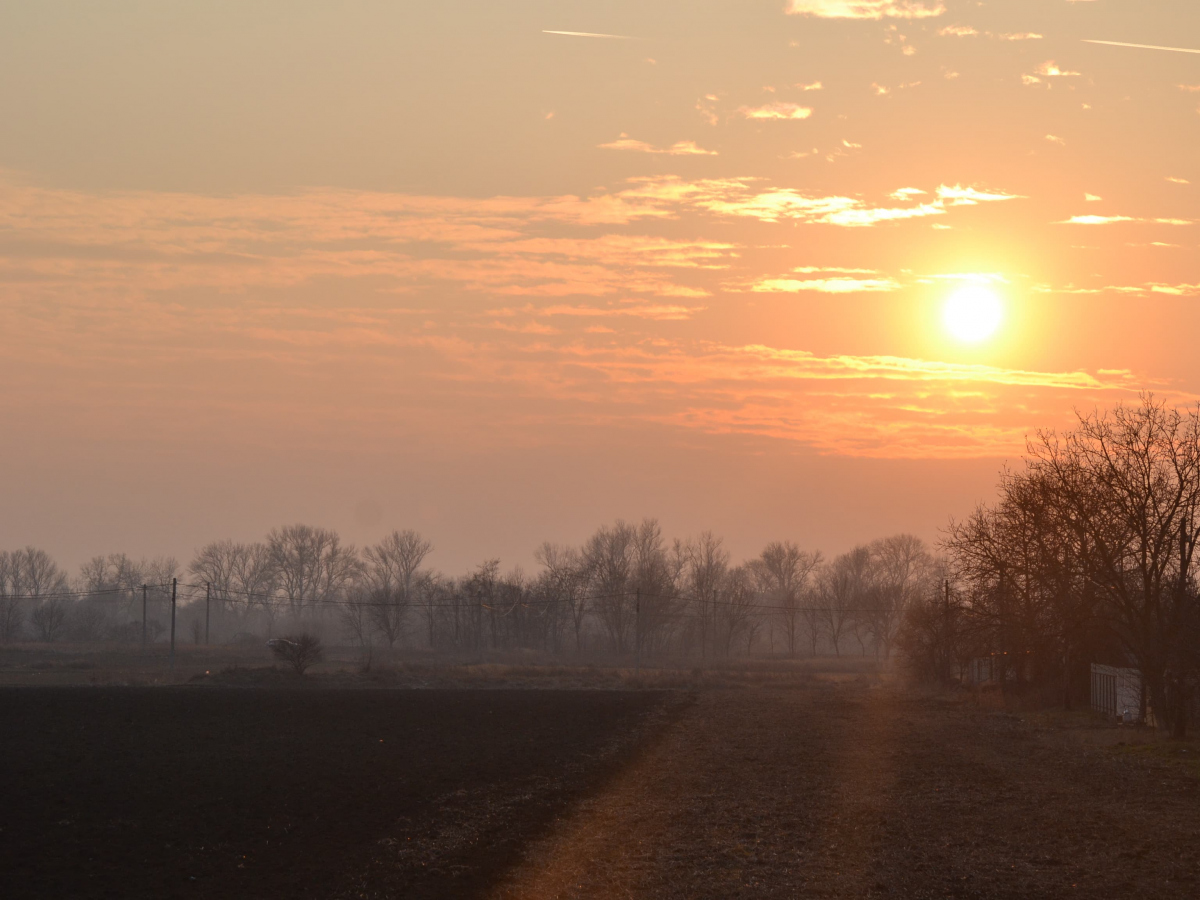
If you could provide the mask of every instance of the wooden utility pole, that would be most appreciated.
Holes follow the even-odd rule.
[[[145,656],[147,639],[147,587],[144,583],[142,586],[142,619],[141,642],[141,650],[142,656]]]
[[[635,597],[635,677],[640,677],[641,640],[640,625],[640,603],[641,591],[638,587]]]
[[[206,602],[205,625],[205,645],[209,645],[210,602],[211,600],[211,584],[206,581]]]
[[[172,581],[171,604],[170,648],[170,668],[173,673],[175,666],[175,648],[176,614],[177,579],[173,577]]]

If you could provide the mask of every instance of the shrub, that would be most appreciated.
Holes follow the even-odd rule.
[[[289,664],[297,674],[303,675],[308,667],[323,660],[323,649],[320,639],[307,633],[269,640],[268,645],[276,658]]]

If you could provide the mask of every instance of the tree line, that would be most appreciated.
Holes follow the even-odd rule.
[[[178,578],[182,633],[200,641],[206,611],[218,641],[255,640],[298,629],[317,631],[329,642],[353,645],[368,653],[403,648],[461,653],[507,650],[622,658],[677,655],[706,660],[761,654],[791,656],[852,653],[889,658],[907,608],[939,582],[942,567],[919,538],[902,534],[868,543],[827,560],[788,541],[770,542],[758,556],[735,564],[721,538],[707,531],[690,539],[667,540],[655,519],[602,525],[579,546],[547,542],[535,549],[536,572],[502,568],[498,559],[487,559],[462,575],[450,576],[426,566],[433,544],[413,530],[394,531],[375,545],[360,548],[344,543],[335,531],[301,524],[276,528],[259,542],[216,541],[204,546],[184,568],[173,558],[135,560],[123,554],[95,557],[71,580],[45,552],[31,548],[0,554],[0,640],[139,640],[143,599],[149,603],[149,639],[162,637],[171,579]]]
[[[911,608],[902,639],[914,668],[931,681],[958,681],[970,659],[988,658],[1006,689],[1057,694],[1067,704],[1088,694],[1088,664],[1097,662],[1139,669],[1147,704],[1160,724],[1182,735],[1193,700],[1193,687],[1200,669],[1200,603],[1195,568],[1195,548],[1200,525],[1200,409],[1178,410],[1145,395],[1139,404],[1079,415],[1076,427],[1066,433],[1042,432],[1030,440],[1022,466],[1002,473],[997,500],[949,527],[941,543],[949,565],[942,591],[927,594]]]

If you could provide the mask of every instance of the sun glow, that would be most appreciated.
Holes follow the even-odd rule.
[[[943,309],[943,320],[946,330],[957,340],[967,343],[978,343],[992,336],[1000,326],[1004,313],[1002,301],[994,291],[984,285],[967,285],[954,292],[947,300]]]

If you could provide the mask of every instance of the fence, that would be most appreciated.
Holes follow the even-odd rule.
[[[1130,723],[1142,720],[1142,682],[1139,670],[1131,668],[1121,668],[1097,664],[1091,664],[1091,705],[1094,710]]]

